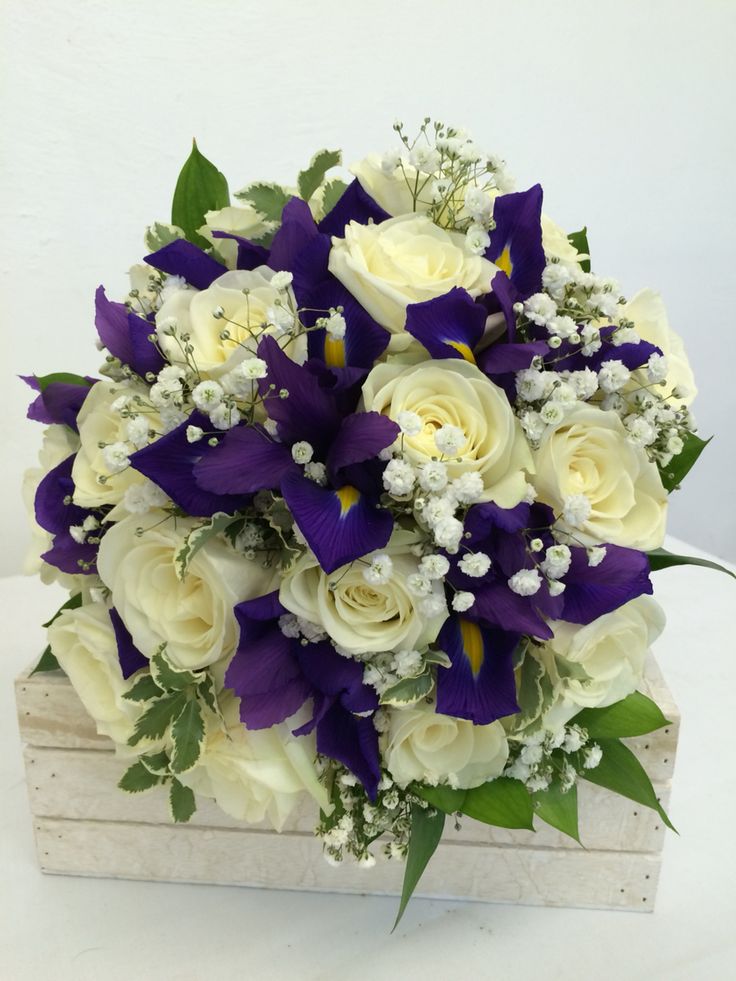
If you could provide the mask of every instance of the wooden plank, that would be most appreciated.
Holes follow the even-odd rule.
[[[98,735],[93,721],[88,714],[66,676],[59,672],[47,672],[32,676],[26,671],[16,680],[15,689],[19,728],[22,740],[29,745],[108,750],[113,746],[108,737]]]
[[[172,834],[170,829],[146,824],[47,819],[35,820],[39,861],[44,872],[147,880],[205,883],[345,893],[397,894],[400,890],[404,866],[380,859],[374,869],[363,869],[350,862],[335,870],[324,861],[319,843],[309,835],[294,834],[270,835],[254,832],[181,826]],[[640,853],[561,850],[443,843],[430,863],[416,895],[549,906],[567,906],[652,911],[660,866],[659,857]]]
[[[50,747],[105,750],[112,749],[112,744],[107,737],[98,735],[93,723],[67,679],[60,673],[47,673],[31,676],[26,672],[16,680],[16,698],[20,730],[23,741],[29,745]],[[662,730],[626,741],[636,753],[653,782],[662,784],[670,780],[673,774],[679,729],[679,712],[654,659],[649,657],[643,689],[659,704],[671,724]]]
[[[159,788],[145,794],[127,795],[115,786],[129,763],[111,753],[33,747],[26,747],[25,755],[28,788],[32,812],[42,817],[164,824],[170,824],[165,792]],[[637,852],[658,851],[663,846],[664,826],[656,813],[593,785],[581,782],[579,788],[581,836],[586,848]],[[453,820],[448,820],[445,835],[448,840],[479,843],[512,844],[537,847],[580,848],[573,840],[538,820],[536,833],[492,827],[466,818],[456,832]],[[192,823],[197,826],[270,831],[269,825],[247,825],[226,815],[213,801],[200,797]],[[318,819],[316,806],[305,796],[304,803],[291,816],[285,830],[311,832]],[[669,798],[669,783],[654,788],[666,808]]]

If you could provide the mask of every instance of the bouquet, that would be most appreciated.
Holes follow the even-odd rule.
[[[690,410],[696,391],[688,359],[658,294],[645,289],[627,301],[614,280],[593,273],[585,229],[568,235],[542,212],[542,188],[515,191],[503,160],[483,152],[464,131],[426,119],[413,138],[396,122],[396,148],[354,164],[350,184],[329,173],[342,162],[339,152],[319,151],[292,187],[253,182],[230,199],[226,179],[194,146],[175,187],[171,224],[154,222],[144,234],[148,255],[130,270],[131,292],[121,301],[96,290],[95,324],[104,360],[97,378],[62,373],[24,379],[37,392],[28,416],[45,424],[40,468],[27,474],[25,491],[34,517],[33,569],[68,588],[70,597],[48,626],[49,645],[36,670],[63,669],[92,717],[129,764],[119,786],[132,795],[164,786],[174,822],[189,820],[200,794],[245,823],[268,821],[279,831],[301,798],[313,798],[316,829],[328,861],[407,860],[401,912],[453,813],[504,827],[532,829],[535,817],[578,839],[577,782],[588,780],[665,814],[640,763],[621,740],[667,724],[657,705],[640,691],[647,652],[665,624],[652,592],[652,571],[694,560],[662,550],[669,499],[704,448]]]

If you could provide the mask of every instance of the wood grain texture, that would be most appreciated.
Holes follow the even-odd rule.
[[[97,733],[94,723],[87,713],[71,685],[63,674],[55,672],[30,676],[26,672],[16,680],[16,700],[20,730],[23,741],[29,745],[47,747],[104,750],[111,750],[112,744],[108,738]],[[649,735],[624,740],[634,751],[654,783],[666,783],[673,775],[680,719],[679,713],[655,660],[651,656],[647,662],[645,683],[641,688],[655,700],[672,724]]]
[[[137,795],[123,794],[116,785],[128,763],[111,753],[26,747],[25,754],[28,789],[32,812],[39,816],[65,819],[170,824],[165,790],[161,788]],[[581,837],[586,848],[651,853],[661,848],[665,830],[657,813],[582,781],[579,786]],[[580,849],[576,842],[537,819],[537,832],[499,828],[468,819],[461,820],[460,830],[455,830],[454,821],[447,819],[445,838],[450,841]],[[195,826],[271,832],[269,824],[249,825],[229,817],[212,801],[199,796],[197,810],[190,823]],[[317,823],[318,811],[311,799],[306,798],[288,819],[284,831],[311,832]],[[654,787],[664,806],[668,804],[670,792],[669,783]]]
[[[209,800],[202,798],[190,825],[171,825],[163,791],[129,797],[115,786],[128,763],[114,752],[111,740],[99,734],[67,679],[58,673],[29,676],[27,671],[16,681],[16,697],[39,860],[43,871],[54,873],[338,892],[399,893],[404,866],[380,860],[375,869],[366,870],[349,861],[336,870],[325,863],[320,842],[311,835],[317,815],[309,799],[293,812],[283,833],[233,820]],[[538,820],[536,833],[490,827],[466,818],[456,830],[453,819],[447,821],[444,837],[421,883],[419,895],[539,905],[572,906],[649,911],[653,909],[665,828],[655,813],[583,781],[579,784],[581,836],[586,849]],[[645,766],[665,807],[668,803],[678,738],[679,713],[655,662],[650,658],[644,687],[672,723],[658,732],[627,741]]]
[[[320,843],[310,835],[294,833],[278,835],[248,831],[180,826],[174,830],[158,825],[37,818],[34,823],[40,864],[44,872],[147,880],[221,884],[344,893],[399,894],[403,873],[402,864],[381,860],[368,871],[351,862],[336,870],[323,860]],[[577,851],[497,845],[452,844],[443,841],[423,877],[416,895],[537,905],[624,909],[648,912],[653,908],[660,865],[659,855],[625,852]]]

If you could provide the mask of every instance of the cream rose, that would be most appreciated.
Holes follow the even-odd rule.
[[[499,720],[487,725],[474,725],[471,721],[452,717],[437,713],[432,705],[425,702],[407,709],[388,709],[390,722],[384,752],[386,766],[398,785],[404,787],[416,780],[434,785],[449,782],[451,786],[466,789],[474,788],[500,775],[506,763],[509,751],[505,732]]]
[[[407,577],[418,572],[418,560],[410,551],[410,545],[399,532],[382,552],[391,556],[393,567],[388,582],[380,585],[368,584],[363,575],[364,563],[355,563],[329,574],[325,573],[311,554],[303,555],[284,576],[280,590],[280,600],[289,611],[322,628],[338,646],[356,655],[405,649],[420,649],[435,639],[447,614],[441,586],[436,581],[432,585],[432,597],[444,605],[439,615],[428,617],[421,612],[422,599],[412,594],[407,587]]]
[[[469,472],[477,472],[483,480],[485,491],[482,500],[493,500],[502,507],[513,507],[523,499],[526,489],[526,472],[532,470],[532,457],[526,439],[503,391],[493,383],[474,365],[459,359],[429,361],[407,367],[395,364],[379,364],[369,374],[363,387],[363,401],[366,411],[381,412],[397,422],[402,411],[414,412],[420,417],[423,429],[415,436],[404,435],[400,440],[406,457],[415,465],[421,465],[438,456],[434,438],[436,431],[446,425],[460,427],[467,440],[455,459],[446,461],[449,475],[453,479]]]
[[[23,476],[22,489],[22,496],[27,512],[31,540],[24,559],[23,572],[28,575],[38,574],[44,583],[60,582],[65,588],[72,589],[81,576],[72,576],[62,572],[42,560],[41,556],[52,547],[53,536],[37,523],[35,513],[35,496],[41,480],[53,469],[79,448],[78,435],[66,426],[52,425],[45,428],[42,435],[42,444],[39,454],[39,466],[26,470]]]
[[[426,215],[404,214],[377,224],[362,225],[352,221],[346,226],[344,239],[333,238],[328,268],[378,323],[394,334],[403,334],[402,341],[411,342],[411,335],[403,335],[407,305],[441,296],[456,286],[463,287],[474,297],[490,291],[492,279],[497,269],[493,263],[468,251],[464,235],[439,228]]]
[[[73,500],[80,507],[90,508],[119,504],[129,486],[144,481],[144,476],[128,466],[118,472],[112,472],[105,459],[105,451],[99,446],[126,442],[128,421],[118,412],[112,409],[113,402],[123,395],[134,394],[138,389],[129,386],[117,385],[107,381],[99,381],[90,388],[77,418],[80,442],[80,447],[73,465],[72,476],[75,486]],[[127,446],[130,453],[135,452],[135,446],[129,442]],[[140,388],[141,394],[145,397],[147,390]]]
[[[273,228],[273,223],[265,222],[261,214],[248,204],[240,206],[228,206],[216,211],[208,211],[205,215],[205,223],[197,232],[212,245],[229,269],[235,269],[237,263],[238,243],[231,239],[215,238],[212,233],[216,231],[228,232],[250,240],[258,239]]]
[[[218,719],[209,717],[202,755],[196,766],[179,778],[197,793],[214,798],[220,808],[235,819],[257,824],[266,818],[276,830],[280,831],[292,810],[306,792],[327,812],[331,810],[326,789],[319,781],[315,766],[316,747],[314,734],[295,738],[291,732],[308,718],[293,718],[271,728],[259,730],[247,730],[239,719],[239,699],[227,690],[218,701],[227,727],[223,729]]]
[[[676,388],[679,394],[673,403],[690,405],[697,394],[697,390],[691,366],[687,356],[682,338],[670,327],[664,302],[660,294],[650,289],[643,289],[622,307],[621,316],[633,322],[635,329],[641,338],[659,347],[666,359],[667,373],[664,386],[655,386],[654,392],[664,398],[670,397]]]
[[[108,610],[103,603],[92,603],[73,610],[65,610],[48,628],[48,638],[52,651],[86,709],[95,722],[98,733],[112,738],[116,743],[124,745],[133,733],[135,720],[140,714],[140,705],[123,698],[132,685],[123,678],[118,658],[116,641]]]
[[[542,241],[543,249],[547,260],[556,260],[566,265],[578,265],[582,259],[590,258],[586,254],[579,253],[575,247],[571,244],[565,231],[546,215],[541,214]]]
[[[421,213],[428,211],[430,202],[429,195],[425,193],[422,200],[418,200],[415,204],[409,182],[413,182],[417,176],[417,170],[406,162],[403,170],[397,166],[392,172],[386,172],[382,165],[382,157],[374,152],[351,166],[350,171],[358,180],[363,189],[390,215],[395,216],[408,214],[414,211]],[[425,174],[421,180],[426,180]]]
[[[551,622],[554,636],[545,646],[547,652],[553,656],[553,664],[546,658],[555,696],[543,719],[544,727],[556,731],[582,709],[608,706],[633,693],[642,682],[646,657],[650,647],[662,632],[665,622],[664,613],[656,601],[648,596],[642,596],[582,627],[565,622]]]
[[[660,547],[664,537],[667,508],[667,495],[656,467],[648,458],[644,448],[629,441],[619,416],[614,411],[604,411],[595,406],[578,403],[568,411],[564,419],[543,436],[539,449],[534,455],[536,474],[532,480],[540,500],[553,508],[561,525],[586,544],[609,543],[644,550]],[[573,509],[580,517],[572,523],[568,520]]]
[[[145,656],[151,657],[162,643],[166,643],[168,657],[175,666],[186,669],[203,668],[231,655],[235,649],[238,633],[233,607],[239,602],[270,592],[278,576],[276,570],[263,568],[259,562],[248,560],[220,539],[210,538],[193,557],[183,582],[178,576],[175,561],[187,535],[199,523],[191,519],[173,519],[164,512],[154,510],[143,516],[131,515],[113,526],[103,537],[98,556],[99,575],[112,593],[112,602],[131,634],[134,643]],[[135,532],[140,526],[145,529],[140,538]]]
[[[219,277],[205,290],[179,289],[167,298],[156,315],[156,330],[162,351],[172,364],[184,364],[185,360],[179,340],[182,334],[190,335],[187,343],[192,349],[191,356],[201,376],[216,378],[230,371],[247,358],[255,357],[259,340],[266,335],[284,339],[283,348],[295,361],[302,362],[306,355],[306,337],[303,333],[286,344],[285,331],[293,327],[296,302],[292,289],[278,290],[270,284],[275,272],[264,265],[254,270],[232,270]],[[169,333],[172,328],[176,328],[176,336]],[[228,337],[220,336],[226,331]]]

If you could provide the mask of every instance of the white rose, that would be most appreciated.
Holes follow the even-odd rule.
[[[405,215],[415,211],[421,213],[427,211],[431,203],[430,195],[425,192],[415,205],[410,184],[417,178],[417,172],[411,164],[405,161],[403,170],[398,166],[388,174],[382,166],[382,157],[374,152],[350,167],[350,171],[358,180],[363,189],[391,216]]]
[[[134,644],[146,657],[151,657],[162,643],[167,644],[167,655],[175,666],[185,669],[203,668],[231,655],[237,643],[238,631],[233,609],[238,602],[265,594],[273,588],[278,573],[237,553],[221,539],[211,538],[193,556],[183,581],[178,578],[175,560],[188,533],[200,524],[192,519],[173,519],[164,512],[154,510],[143,516],[131,515],[110,528],[102,539],[98,557],[99,575],[112,593],[112,602],[132,636]],[[135,534],[141,525],[146,530],[140,537]]]
[[[363,400],[366,411],[381,412],[397,422],[402,412],[413,412],[419,417],[422,426],[417,435],[404,435],[400,440],[406,457],[416,466],[424,465],[439,454],[434,439],[437,430],[446,425],[460,427],[467,440],[455,459],[446,461],[449,478],[453,479],[470,472],[479,472],[485,487],[484,500],[492,500],[503,507],[513,507],[523,499],[526,491],[526,471],[532,470],[532,456],[520,425],[512,411],[505,393],[493,383],[474,365],[459,359],[429,361],[407,367],[394,364],[379,364],[370,372],[363,386]]]
[[[414,781],[426,782],[431,785],[450,782],[452,786],[467,789],[476,787],[502,774],[509,752],[505,732],[499,720],[487,725],[475,725],[470,721],[436,713],[434,705],[424,702],[410,708],[388,710],[390,720],[384,757],[387,768],[399,786],[404,787]]]
[[[656,601],[649,596],[642,596],[584,626],[561,622],[551,622],[554,636],[545,646],[547,652],[555,657],[552,665],[546,656],[542,662],[548,664],[556,698],[544,715],[543,726],[556,731],[583,708],[605,707],[619,701],[634,692],[642,682],[646,657],[650,647],[663,630],[665,622],[664,613]]]
[[[255,824],[267,818],[274,828],[280,831],[289,815],[304,793],[308,793],[325,812],[330,812],[329,798],[325,788],[319,781],[315,765],[316,747],[314,734],[295,738],[291,732],[307,718],[293,718],[267,729],[247,730],[239,718],[239,699],[227,690],[218,700],[227,727],[224,731],[218,719],[208,718],[207,732],[202,754],[196,766],[179,778],[197,793],[214,798],[220,808],[235,819]]]
[[[133,683],[124,679],[119,663],[115,636],[107,608],[101,603],[92,603],[73,610],[65,610],[48,628],[48,638],[52,651],[86,709],[95,722],[99,734],[109,736],[117,743],[124,745],[133,733],[135,720],[140,713],[140,705],[123,698]]]
[[[589,516],[571,528],[561,519],[560,524],[585,544],[610,543],[646,551],[661,546],[664,537],[667,507],[667,495],[656,466],[648,458],[644,448],[629,441],[623,424],[615,412],[580,403],[568,411],[560,423],[546,432],[534,457],[536,474],[532,479],[539,500],[551,506],[559,517],[564,514],[567,499],[588,499]]]
[[[328,574],[321,569],[313,555],[307,554],[301,557],[284,576],[280,590],[280,600],[289,611],[321,627],[337,645],[354,654],[407,649],[420,649],[435,639],[447,614],[441,585],[437,582],[432,583],[430,595],[438,600],[444,607],[438,616],[426,617],[420,610],[421,603],[426,598],[413,595],[407,587],[407,577],[418,572],[420,562],[410,551],[409,537],[398,533],[380,553],[391,556],[392,570],[386,582],[378,584],[368,583],[363,575],[364,563],[354,563]],[[364,558],[370,564],[371,555]]]
[[[541,220],[543,250],[548,261],[555,259],[566,265],[578,265],[582,259],[590,258],[587,254],[579,253],[575,247],[571,244],[565,231],[546,215],[542,213]]]
[[[101,444],[126,443],[128,420],[111,408],[114,401],[124,394],[133,394],[138,389],[114,384],[108,381],[99,381],[90,388],[77,418],[80,442],[80,448],[73,465],[72,476],[75,486],[73,497],[74,503],[81,507],[90,508],[118,504],[130,486],[143,480],[143,475],[129,467],[113,474],[106,462]],[[135,445],[128,443],[130,453],[135,452]],[[141,394],[145,395],[147,390],[140,388]]]
[[[31,540],[23,561],[23,573],[29,575],[39,574],[44,583],[58,582],[71,591],[82,577],[69,575],[64,573],[42,560],[40,556],[52,547],[53,536],[37,523],[35,513],[35,496],[41,480],[53,469],[79,448],[79,438],[69,427],[60,425],[50,425],[43,430],[42,443],[38,458],[40,466],[24,471],[22,486],[22,496],[27,512]]]
[[[363,225],[352,221],[346,226],[344,239],[333,238],[328,268],[377,322],[394,334],[401,334],[400,344],[391,349],[399,350],[408,345],[413,339],[404,333],[407,306],[412,303],[433,299],[446,293],[455,286],[463,287],[474,297],[489,292],[497,267],[487,260],[470,252],[465,243],[465,235],[439,228],[426,215],[404,214],[377,224]]]
[[[275,272],[264,265],[254,270],[233,270],[222,275],[204,291],[178,290],[166,299],[156,315],[156,328],[162,352],[172,364],[184,364],[185,360],[179,340],[182,334],[189,334],[188,343],[193,349],[190,355],[202,377],[217,378],[226,373],[248,358],[255,357],[258,343],[262,336],[286,337],[285,330],[294,325],[295,299],[291,288],[281,292],[270,285]],[[293,360],[302,362],[306,355],[306,336],[302,333],[284,347]],[[166,333],[173,322],[178,335]],[[276,321],[282,317],[285,323],[281,327]],[[229,335],[225,340],[220,337],[225,330]]]
[[[669,398],[676,387],[684,395],[673,400],[676,404],[690,405],[697,394],[697,390],[691,366],[687,356],[682,338],[670,327],[664,302],[660,294],[650,289],[642,289],[621,310],[622,317],[633,322],[635,330],[641,338],[659,347],[666,359],[667,373],[665,384],[654,386],[654,392],[664,398]]]
[[[228,206],[216,211],[208,211],[205,215],[205,223],[197,232],[212,245],[229,269],[235,269],[237,262],[238,243],[232,239],[214,238],[212,231],[223,231],[251,240],[259,239],[273,228],[273,223],[265,222],[262,215],[250,205],[246,204],[241,206]]]

